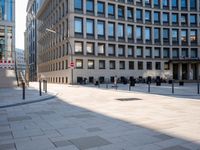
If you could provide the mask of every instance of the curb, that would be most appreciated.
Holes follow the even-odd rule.
[[[18,106],[30,104],[34,103],[41,102],[53,99],[58,95],[56,93],[55,95],[48,97],[42,99],[29,101],[23,102],[12,104],[11,104],[0,106],[0,109],[5,108],[13,107]]]

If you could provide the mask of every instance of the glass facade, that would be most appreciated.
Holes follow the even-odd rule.
[[[0,60],[5,60],[3,61],[9,60],[10,63],[10,61],[14,55],[13,51],[14,45],[14,39],[13,41],[14,33],[14,26],[13,24],[14,20],[13,16],[14,16],[13,12],[14,14],[13,8],[14,10],[14,1],[12,0],[0,0]],[[0,66],[1,68],[1,64]]]

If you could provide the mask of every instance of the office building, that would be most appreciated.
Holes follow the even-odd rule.
[[[15,0],[0,0],[0,68],[13,69],[15,68]]]
[[[24,34],[25,34],[25,56],[27,68],[26,71],[26,76],[27,80],[32,81],[37,81],[37,21],[35,15],[36,17],[37,5],[36,0],[29,0],[27,6],[26,26],[26,30]]]
[[[155,77],[159,76],[167,80],[171,79],[180,80],[197,80],[200,75],[200,1],[194,0],[105,0],[46,0],[39,9],[37,14],[38,24],[38,33],[37,37],[38,45],[38,77],[47,79],[49,82],[58,83],[75,83],[80,82],[86,78],[88,82],[93,82],[100,79],[102,81],[113,81],[115,76],[121,79],[133,77],[138,78]]]

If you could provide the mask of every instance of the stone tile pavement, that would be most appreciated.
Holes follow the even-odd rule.
[[[134,92],[130,92],[110,90],[104,90],[95,88],[76,86],[49,84],[49,91],[59,93],[54,99],[47,101],[0,109],[0,150],[200,150],[200,103],[198,100],[157,95]],[[116,99],[124,99],[132,99],[136,98],[141,100],[120,101]],[[38,85],[34,83],[31,86],[35,87]]]

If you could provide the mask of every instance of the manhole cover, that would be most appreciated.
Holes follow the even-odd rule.
[[[115,100],[124,101],[134,101],[141,100],[143,99],[135,98],[120,98]]]

